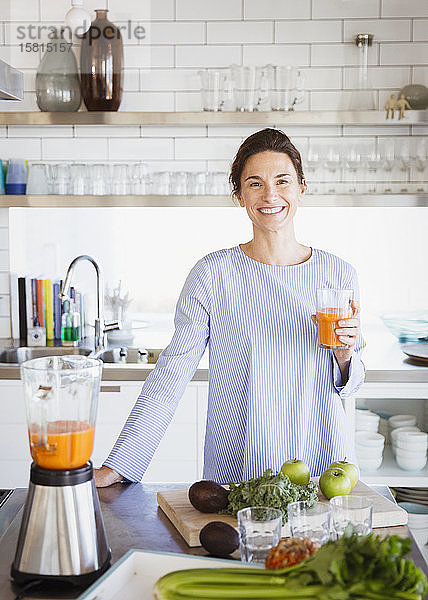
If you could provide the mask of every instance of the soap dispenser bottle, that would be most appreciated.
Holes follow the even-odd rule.
[[[64,308],[67,309],[62,316],[61,323],[61,335],[62,345],[67,346],[75,346],[78,344],[80,337],[80,313],[75,310],[74,302],[71,299]]]

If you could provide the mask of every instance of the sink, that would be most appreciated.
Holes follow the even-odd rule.
[[[105,363],[134,364],[140,364],[140,356],[138,348],[127,348],[127,355],[125,360],[120,356],[121,348],[119,347],[106,350],[95,356]],[[156,364],[162,349],[146,349],[148,354],[148,364]]]
[[[0,364],[15,365],[20,364],[31,359],[49,356],[78,355],[88,356],[91,352],[91,349],[79,347],[68,347],[56,346],[48,347],[40,346],[38,347],[19,347],[6,349],[0,352]]]

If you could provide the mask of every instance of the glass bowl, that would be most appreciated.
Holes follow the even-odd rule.
[[[381,314],[381,319],[385,325],[398,339],[399,343],[414,342],[428,342],[428,310],[403,311],[405,310]]]

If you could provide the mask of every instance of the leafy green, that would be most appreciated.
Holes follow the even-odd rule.
[[[411,546],[410,540],[394,535],[382,538],[373,534],[359,537],[354,531],[348,531],[337,541],[331,541],[320,548],[313,556],[290,568],[278,570],[249,567],[212,569],[194,569],[172,572],[160,578],[153,589],[157,600],[187,600],[194,598],[210,600],[255,599],[261,600],[273,598],[311,600],[423,600],[427,590],[427,579],[423,572],[409,559],[404,558]]]
[[[260,506],[281,509],[283,514],[283,525],[287,520],[287,507],[289,503],[297,501],[307,501],[311,506],[317,502],[317,484],[311,481],[305,485],[301,485],[295,484],[290,481],[289,477],[279,472],[275,475],[271,469],[267,469],[262,476],[244,481],[238,484],[232,482],[229,485],[230,490],[227,507],[219,512],[222,514],[227,514],[236,515],[238,511],[244,508],[252,506]]]

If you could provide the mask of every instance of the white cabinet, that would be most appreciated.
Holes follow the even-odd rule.
[[[354,400],[356,404],[363,403],[366,407],[376,411],[391,414],[411,414],[417,416],[417,424],[421,429],[426,431],[427,424],[425,415],[428,415],[428,383],[389,383],[381,382],[377,383],[364,383]],[[375,471],[365,471],[361,473],[362,480],[369,484],[382,484],[400,487],[428,487],[428,464],[421,471],[405,471],[398,466],[392,454],[390,444],[385,444],[384,457],[381,467]]]

